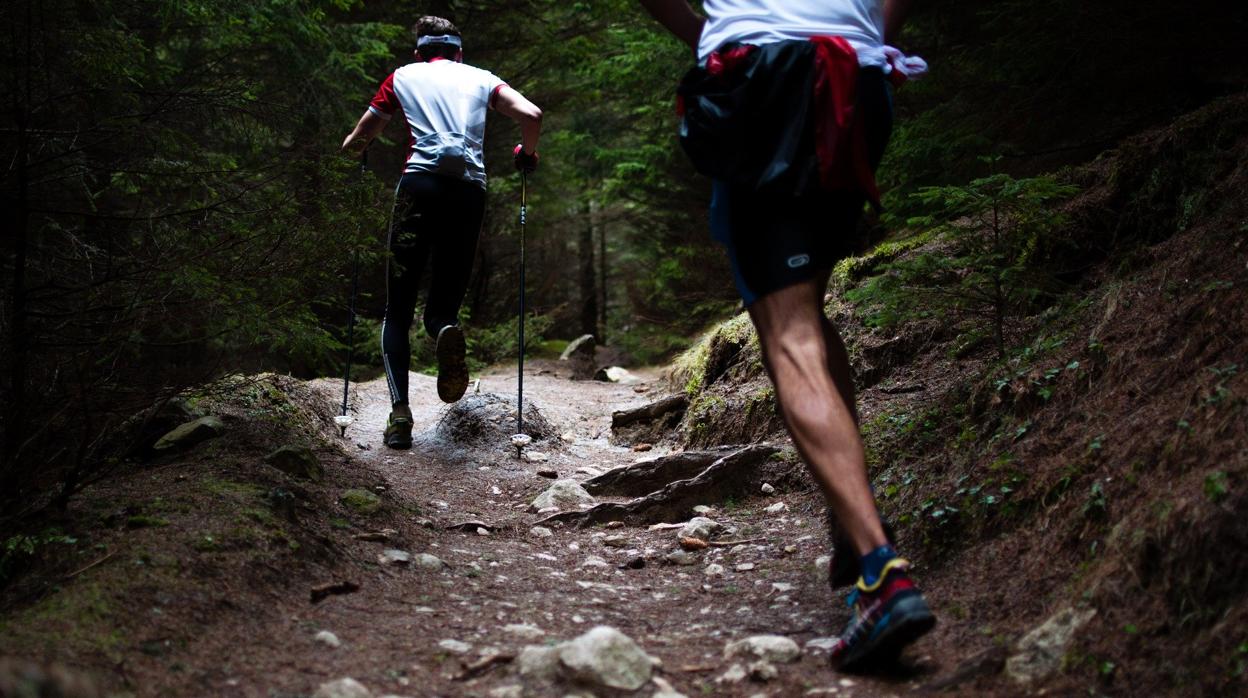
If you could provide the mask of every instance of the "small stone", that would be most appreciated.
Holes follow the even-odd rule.
[[[575,474],[592,478],[601,475],[604,471],[598,468],[591,466],[580,466],[575,470]]]
[[[605,527],[609,529],[614,529],[623,528],[626,524],[622,521],[610,521],[605,524]]]
[[[561,440],[567,443],[575,443],[575,435],[572,431],[568,431],[561,434]]]
[[[704,568],[704,575],[709,577],[722,576],[726,575],[726,570],[722,565],[715,563],[711,563]]]
[[[713,681],[718,684],[724,684],[739,683],[745,680],[748,674],[744,666],[738,663],[733,663],[726,672]]]
[[[356,488],[348,490],[341,495],[339,500],[343,505],[357,514],[370,515],[381,509],[381,501],[377,494],[369,490]]]
[[[695,514],[704,515],[709,514],[713,512],[713,508],[709,506],[705,505],[697,505],[692,508],[692,510]]]
[[[686,695],[677,691],[671,683],[659,676],[653,676],[652,681],[656,689],[650,698],[688,698]]]
[[[341,646],[341,642],[335,634],[326,630],[321,630],[314,637],[315,641],[330,647],[333,648],[337,648]]]
[[[783,502],[777,502],[777,503],[767,506],[764,511],[770,514],[777,514],[783,512],[787,510],[787,505]]]
[[[839,686],[845,688],[851,688],[856,685],[854,681],[847,678],[843,678],[838,681]]]
[[[632,446],[632,452],[647,452],[653,449],[653,445],[649,443],[639,443]]]
[[[439,571],[449,566],[439,558],[429,553],[420,553],[415,556],[414,560],[417,566],[429,570]]]
[[[264,457],[265,462],[276,469],[295,478],[317,483],[322,482],[324,475],[324,469],[310,448],[299,446],[283,446]]]
[[[406,566],[411,562],[412,558],[411,554],[405,551],[394,549],[385,549],[378,557],[378,562],[384,565],[390,564]]]
[[[476,530],[477,535],[482,536],[488,536],[492,533],[487,529],[479,526]]]
[[[557,479],[559,475],[558,471],[554,469],[540,469],[535,473],[541,477],[551,479]]]
[[[581,565],[581,567],[610,567],[610,564],[603,558],[596,556],[589,556]]]
[[[372,698],[371,692],[364,686],[352,678],[347,677],[321,684],[312,698]]]
[[[758,635],[731,642],[725,647],[724,655],[727,660],[739,657],[758,659],[768,661],[785,663],[795,661],[801,656],[801,650],[795,641],[787,637],[776,635]]]
[[[550,537],[553,535],[553,531],[547,527],[539,526],[534,526],[530,528],[530,534],[536,537],[543,538]]]
[[[764,660],[760,660],[750,664],[747,668],[748,673],[751,680],[762,682],[766,682],[778,677],[779,673],[777,668],[772,664]]]
[[[627,536],[618,534],[602,537],[602,544],[607,547],[624,548],[628,547],[631,543],[630,539]]]
[[[486,694],[491,698],[523,698],[524,694],[524,690],[523,686],[514,684],[493,688]]]
[[[577,508],[591,506],[596,502],[595,498],[582,487],[580,483],[572,479],[560,479],[552,483],[549,488],[537,496],[531,503],[529,508],[530,512],[539,512],[548,507],[571,508]]]
[[[524,456],[525,460],[531,463],[540,463],[549,461],[549,457],[546,453],[538,451],[525,451]]]
[[[454,654],[465,654],[471,651],[472,645],[464,642],[452,639],[445,639],[438,642],[438,646],[443,649]]]
[[[817,584],[824,585],[829,583],[830,573],[831,556],[825,555],[816,558],[814,565],[814,572]]]
[[[713,534],[722,529],[722,525],[708,518],[699,516],[693,518],[680,528],[676,534],[678,538],[688,537],[709,540]]]
[[[669,564],[680,566],[690,566],[698,563],[698,557],[686,551],[682,550],[676,550],[665,555],[664,560]]]
[[[783,552],[790,555],[796,553],[798,549],[796,545],[789,544],[791,545],[787,545],[783,548]]]
[[[523,639],[534,640],[538,639],[545,635],[545,631],[535,625],[527,624],[509,624],[502,627],[503,632],[519,637]]]
[[[515,659],[515,665],[520,676],[533,678],[538,681],[553,681],[557,676],[559,668],[559,654],[557,648],[537,645],[524,646]]]
[[[765,495],[770,495],[775,493],[775,487],[768,483],[763,483],[761,486],[761,492]]]
[[[815,638],[806,642],[804,649],[808,652],[830,652],[838,643],[840,639],[833,637],[827,637],[825,638]]]
[[[152,447],[155,452],[170,452],[190,447],[209,439],[217,437],[224,433],[225,428],[224,423],[216,416],[206,416],[182,424],[162,436]]]
[[[755,563],[740,563],[735,566],[735,570],[739,572],[746,572],[755,569]]]

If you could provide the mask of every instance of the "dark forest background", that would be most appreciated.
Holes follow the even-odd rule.
[[[126,455],[125,439],[182,390],[228,373],[271,370],[309,377],[340,372],[354,250],[362,252],[361,341],[371,346],[384,302],[384,228],[406,136],[394,125],[372,149],[367,173],[336,149],[387,72],[411,59],[411,24],[420,14],[446,15],[464,30],[466,61],[497,73],[545,110],[542,167],[532,181],[528,234],[529,323],[533,346],[590,332],[637,363],[662,361],[736,306],[726,267],[704,231],[709,184],[690,170],[676,144],[673,88],[692,58],[631,2],[274,0],[245,2],[15,0],[0,7],[4,240],[0,308],[0,521],[61,501]],[[929,59],[933,74],[899,93],[897,126],[881,174],[887,214],[872,223],[875,240],[903,233],[909,217],[930,214],[931,201],[911,195],[925,186],[964,183],[991,173],[1032,175],[1087,161],[1122,138],[1248,86],[1244,46],[1248,13],[1239,2],[936,0],[917,3],[901,47]],[[518,254],[516,217],[519,183],[508,157],[519,133],[508,120],[494,117],[488,129],[489,211],[465,311],[474,362],[487,363],[513,358]]]

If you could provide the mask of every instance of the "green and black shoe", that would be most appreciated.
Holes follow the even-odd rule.
[[[465,394],[469,380],[469,374],[466,362],[466,345],[463,331],[456,325],[447,325],[441,329],[437,337],[436,354],[438,366],[437,389],[440,399],[447,403],[455,403]]]
[[[413,420],[410,408],[406,405],[397,405],[390,413],[384,435],[385,446],[395,449],[409,449],[412,444],[412,434]]]

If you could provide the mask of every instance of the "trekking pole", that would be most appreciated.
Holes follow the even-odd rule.
[[[347,355],[344,373],[344,382],[343,395],[340,415],[336,416],[334,420],[336,425],[340,427],[340,437],[345,437],[345,431],[355,420],[348,412],[349,388],[351,366],[353,358],[354,323],[355,319],[358,287],[360,250],[357,238],[354,251],[351,292],[350,296],[347,341]],[[361,178],[367,170],[367,147],[361,155],[360,166]]]
[[[521,170],[521,200],[519,216],[520,234],[519,277],[519,310],[518,333],[519,354],[518,369],[518,386],[517,437],[525,436],[523,430],[523,373],[525,350],[524,330],[525,314],[525,241],[527,198],[527,174]],[[517,458],[521,458],[521,452],[526,439],[520,438],[517,443]]]

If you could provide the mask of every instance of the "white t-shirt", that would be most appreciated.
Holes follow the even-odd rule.
[[[841,36],[857,51],[860,65],[882,67],[888,64],[883,51],[883,0],[705,0],[704,7],[707,18],[698,46],[698,60],[703,63],[711,53],[729,41],[760,45],[793,39],[803,40],[816,36]]]
[[[368,109],[387,120],[397,111],[405,117],[410,133],[410,152],[404,172],[429,172],[476,182],[484,188],[486,181],[483,158],[483,142],[487,112],[498,92],[506,83],[488,71],[446,59],[436,59],[431,62],[412,63],[399,68],[384,80]]]

